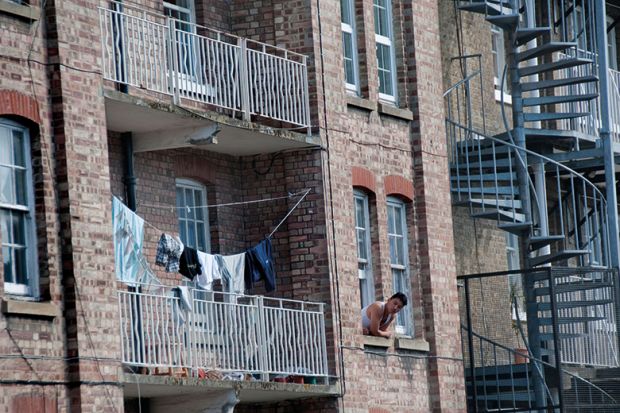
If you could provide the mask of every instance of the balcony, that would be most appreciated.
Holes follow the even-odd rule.
[[[126,397],[142,397],[163,398],[180,394],[224,392],[236,382],[236,388],[242,390],[239,398],[243,401],[260,401],[325,396],[336,392],[335,387],[329,383],[325,329],[324,304],[318,303],[187,289],[188,294],[180,295],[174,287],[145,287],[118,290],[118,297],[123,365],[142,374],[126,374]]]
[[[310,115],[306,56],[281,48],[243,38],[201,26],[184,22],[142,9],[111,1],[110,8],[99,8],[103,73],[104,79],[130,87],[130,95],[162,102],[168,97],[171,104],[202,112],[211,111],[220,117],[214,116],[216,122],[224,118],[233,119],[239,116],[246,124],[235,131],[240,134],[249,129],[248,124],[254,122],[295,131],[306,131],[310,137]],[[107,100],[108,123],[116,131],[134,131],[134,127],[124,118],[143,119],[147,110],[130,109],[123,99],[110,108]],[[161,122],[160,117],[167,114],[160,111],[149,115],[152,122]],[[135,115],[127,116],[127,109],[136,111]]]

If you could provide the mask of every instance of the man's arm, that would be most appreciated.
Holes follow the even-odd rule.
[[[381,320],[383,316],[383,308],[377,303],[373,303],[368,310],[370,313],[370,323],[369,330],[371,335],[376,336],[387,338],[391,338],[391,333],[384,330],[388,327],[390,323],[382,329],[379,328]]]

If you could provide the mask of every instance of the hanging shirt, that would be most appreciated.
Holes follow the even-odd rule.
[[[179,273],[192,280],[198,275],[202,273],[202,267],[199,261],[197,251],[193,248],[189,247],[185,247],[180,257],[179,264]]]
[[[247,257],[246,261],[245,276],[246,289],[251,289],[254,282],[264,280],[265,290],[268,292],[274,291],[276,286],[275,271],[272,254],[272,248],[271,239],[267,238],[254,247],[250,249],[246,252]]]
[[[179,272],[180,257],[184,248],[183,244],[178,240],[166,234],[162,234],[158,243],[155,265],[164,266],[166,272]]]
[[[142,281],[144,275],[148,269],[144,264],[144,258],[142,254],[142,248],[144,232],[144,220],[132,211],[116,197],[112,197],[112,213],[113,237],[115,256],[115,270],[117,280],[129,283]]]
[[[245,284],[244,278],[245,268],[245,253],[240,253],[240,254],[224,256],[220,255],[218,256],[221,264],[221,275],[222,281],[226,288],[226,291],[237,294],[244,294]]]
[[[195,281],[197,286],[205,290],[211,291],[212,287],[212,281],[221,279],[221,272],[220,265],[221,259],[216,259],[216,255],[208,254],[198,250],[198,260],[202,268],[202,272],[196,277]]]

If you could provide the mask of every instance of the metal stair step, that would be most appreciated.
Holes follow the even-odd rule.
[[[504,2],[496,4],[497,3],[485,2],[477,2],[467,3],[459,5],[459,9],[467,11],[475,12],[485,14],[489,16],[495,16],[507,14],[512,14],[513,11],[509,3]]]
[[[562,250],[550,254],[542,255],[544,256],[534,257],[529,259],[531,266],[536,266],[557,261],[562,260],[568,259],[576,256],[589,254],[591,252],[588,250]]]
[[[559,104],[563,103],[587,101],[598,98],[598,94],[586,94],[582,95],[571,95],[563,96],[565,95],[555,96],[547,96],[527,98],[523,98],[523,106],[535,106],[542,105]]]
[[[503,379],[483,380],[485,379],[476,380],[476,387],[485,388],[489,389],[494,390],[498,387],[503,388],[501,387],[527,388],[532,381],[525,378],[514,378],[512,379]],[[468,377],[467,386],[471,387],[473,383]]]
[[[528,49],[522,52],[516,54],[517,61],[523,61],[531,59],[537,57],[550,54],[557,51],[562,51],[575,46],[575,42],[546,42],[534,48]]]
[[[451,188],[451,192],[456,193],[464,193],[471,194],[469,193],[480,194],[485,194],[508,195],[515,195],[516,187],[502,186],[496,187],[475,187],[455,188]]]
[[[600,300],[584,300],[580,301],[560,302],[556,303],[557,308],[562,309],[568,308],[587,307],[592,306],[609,304],[615,302],[611,299],[602,299]],[[540,302],[536,304],[538,311],[551,311],[551,302]]]
[[[558,324],[565,324],[584,323],[598,321],[606,319],[605,317],[597,317],[591,316],[593,317],[558,317],[557,320]],[[538,317],[538,321],[541,326],[549,326],[553,325],[553,320],[549,317]]]
[[[483,199],[477,198],[473,198],[469,200],[472,204],[482,205],[486,205],[495,206],[514,209],[520,209],[522,205],[520,200],[516,199],[491,199],[487,198]],[[518,193],[518,187],[517,190]]]
[[[568,58],[556,60],[552,62],[528,66],[522,67],[519,68],[519,76],[524,77],[547,72],[579,66],[592,63],[591,59],[579,58]]]
[[[579,291],[583,290],[583,291],[601,288],[613,287],[613,283],[594,280],[589,281],[581,281],[566,283],[557,284],[554,288],[555,294],[559,293]],[[547,296],[551,293],[549,287],[541,287],[532,289],[534,294],[540,296]]]
[[[471,214],[472,217],[477,218],[495,218],[501,221],[518,222],[523,222],[525,219],[525,215],[521,213],[511,211],[507,211],[502,209],[492,209],[484,211]]]
[[[518,24],[520,16],[519,14],[502,14],[504,15],[491,16],[487,16],[486,19],[489,22],[503,29],[510,29],[514,27]]]
[[[520,236],[530,232],[531,231],[532,223],[528,221],[528,222],[515,223],[511,223],[499,224],[498,228],[503,230]]]
[[[471,181],[480,182],[480,180],[485,181],[483,182],[510,181],[516,179],[516,173],[504,172],[492,174],[482,174],[468,175],[451,176],[451,181],[458,182],[466,181],[465,182]]]
[[[503,155],[499,157],[495,156],[496,159],[502,158],[509,152],[515,150],[511,147],[497,142],[495,146],[489,145],[484,147],[476,148],[470,148],[461,152],[460,155],[463,156],[467,156],[471,159],[472,158],[478,159],[479,157],[484,158],[494,155]]]
[[[530,91],[553,88],[564,86],[572,85],[581,83],[585,83],[598,81],[598,77],[593,75],[587,75],[585,76],[578,76],[560,79],[547,80],[543,80],[534,82],[525,82],[521,83],[522,91]]]
[[[548,236],[534,236],[529,238],[528,241],[531,250],[534,251],[551,244],[555,242],[561,241],[566,238],[562,235],[550,235]]]
[[[567,113],[563,112],[549,112],[545,113],[523,113],[525,123],[526,122],[549,121],[555,120],[566,119],[572,119],[591,115],[590,113],[582,112],[571,112]]]
[[[525,363],[521,364],[514,364],[496,365],[484,367],[475,367],[475,375],[478,380],[482,380],[486,377],[496,378],[500,375],[508,375],[512,377],[526,377],[526,374],[532,374],[530,365]],[[469,369],[466,369],[466,377],[469,381],[471,376]]]
[[[564,340],[566,339],[583,337],[586,334],[574,333],[560,333],[559,336],[560,340]],[[556,335],[552,333],[540,333],[539,335],[540,341],[552,341],[556,339]]]
[[[520,401],[524,402],[532,400],[532,402],[535,398],[534,394],[529,392],[523,391],[516,391],[514,392],[503,392],[491,394],[487,394],[477,395],[478,400],[495,401]],[[496,410],[501,412],[501,409]]]
[[[505,168],[506,171],[508,168],[513,166],[514,157],[511,159],[503,158],[499,159],[482,161],[483,162],[470,162],[468,163],[463,161],[458,163],[451,162],[450,167],[454,169],[463,169],[473,171],[488,168]]]
[[[517,45],[523,45],[532,40],[538,37],[550,32],[550,28],[544,27],[542,28],[518,28],[516,31],[516,35]]]

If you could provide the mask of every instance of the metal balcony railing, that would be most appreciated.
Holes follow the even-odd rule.
[[[283,49],[168,17],[112,1],[110,8],[99,8],[103,69],[104,79],[173,96],[176,103],[183,98],[243,113],[245,120],[250,120],[253,114],[307,128],[310,124],[307,60],[306,56]]]
[[[213,292],[190,289],[186,296],[175,294],[177,290],[166,287],[156,287],[154,291],[147,292],[119,290],[118,295],[123,363],[134,366],[166,368],[173,367],[187,368],[194,376],[200,371],[237,372],[260,375],[263,380],[269,380],[269,374],[295,375],[326,379],[328,375],[324,312],[324,304],[291,300]]]

